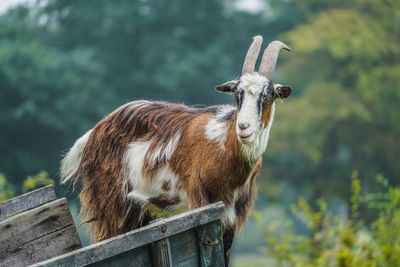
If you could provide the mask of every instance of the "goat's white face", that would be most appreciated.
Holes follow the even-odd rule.
[[[255,72],[256,73],[247,74],[243,75],[240,79],[236,89],[238,109],[236,125],[236,131],[238,139],[242,143],[250,143],[254,140],[256,132],[261,126],[261,117],[266,103],[267,95],[266,95],[269,82],[267,78]]]
[[[243,144],[251,144],[257,136],[257,131],[264,129],[268,125],[263,125],[262,116],[265,111],[268,102],[272,102],[278,99],[282,99],[290,96],[292,89],[288,86],[283,86],[279,84],[274,84],[265,77],[256,72],[245,74],[238,79],[223,84],[216,87],[218,91],[230,93],[234,93],[236,98],[237,106],[237,110],[236,133],[239,141]]]

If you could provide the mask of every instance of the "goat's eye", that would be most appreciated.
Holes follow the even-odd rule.
[[[271,90],[270,86],[265,86],[263,90],[263,101],[267,101],[267,100],[269,101],[274,99],[274,93],[273,89]]]
[[[269,95],[263,95],[262,100],[264,104],[268,101],[271,100],[268,96]]]
[[[271,98],[269,94],[267,93],[269,92],[264,92],[262,95],[262,101],[265,102],[268,100],[271,100]]]

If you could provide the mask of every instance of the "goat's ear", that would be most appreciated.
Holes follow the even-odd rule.
[[[216,86],[215,88],[218,92],[229,93],[235,93],[236,91],[237,86],[239,82],[239,79],[234,79],[234,80],[226,82],[222,84]]]
[[[277,95],[280,99],[289,98],[292,93],[292,88],[289,86],[278,84],[274,84],[274,90]]]

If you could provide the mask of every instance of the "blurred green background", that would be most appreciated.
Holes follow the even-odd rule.
[[[311,203],[311,209],[320,207],[316,199],[325,198],[331,214],[345,221],[351,217],[351,197],[354,193],[354,178],[362,184],[361,195],[384,193],[388,185],[399,186],[400,167],[400,0],[355,0],[351,1],[329,0],[208,0],[194,1],[176,0],[162,1],[150,0],[130,1],[126,0],[96,1],[59,0],[31,1],[1,11],[0,22],[0,201],[54,180],[58,197],[67,196],[76,221],[79,208],[76,195],[58,183],[59,162],[73,142],[107,114],[124,103],[138,99],[165,100],[200,106],[234,102],[232,97],[214,92],[215,85],[238,76],[252,36],[262,34],[265,43],[278,39],[288,44],[294,52],[281,52],[274,81],[293,86],[294,94],[289,100],[278,104],[268,149],[264,155],[262,171],[258,178],[259,197],[256,206],[256,211],[235,243],[232,260],[236,266],[265,266],[272,261],[260,248],[270,245],[264,227],[276,221],[291,221],[296,234],[310,235],[310,231],[291,211],[291,207],[301,196]],[[367,227],[380,215],[379,210],[371,210],[360,205],[357,219]],[[386,182],[386,188],[377,187],[377,180]],[[81,237],[87,245],[84,231],[80,231]]]

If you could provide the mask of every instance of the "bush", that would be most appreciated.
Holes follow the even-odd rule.
[[[33,176],[29,176],[24,180],[23,185],[23,191],[26,192],[30,191],[39,187],[51,184],[55,185],[55,184],[54,180],[50,178],[48,173],[44,171],[42,171],[37,174],[38,175]]]
[[[51,184],[55,184],[54,180],[50,178],[48,173],[44,171],[42,171],[37,174],[33,176],[29,176],[23,181],[22,192],[27,193],[25,192],[31,191],[38,188],[39,187]],[[2,202],[14,197],[15,195],[15,190],[12,190],[12,189],[9,183],[6,178],[6,177],[1,174],[0,175],[0,202]]]
[[[10,186],[8,182],[4,176],[0,174],[0,202],[6,201],[7,200],[13,197],[14,197],[14,195],[10,188]]]
[[[388,180],[381,175],[377,176],[376,180],[384,190],[380,193],[361,194],[362,190],[360,181],[356,171],[351,175],[352,189],[352,196],[350,200],[351,206],[349,218],[345,219],[333,218],[329,211],[326,201],[319,199],[316,204],[316,211],[313,211],[310,205],[304,198],[300,198],[297,204],[292,206],[292,212],[309,230],[308,236],[294,234],[291,222],[284,233],[275,237],[277,225],[271,225],[264,228],[268,245],[260,250],[276,261],[276,266],[400,266],[400,187],[389,186]],[[365,222],[366,216],[360,216],[362,210],[364,215],[376,214],[377,218],[369,222]]]

